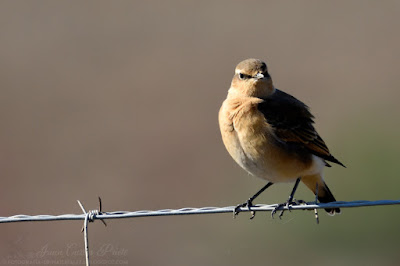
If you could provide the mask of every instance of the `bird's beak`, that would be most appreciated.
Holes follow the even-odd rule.
[[[254,78],[259,79],[263,79],[264,77],[265,76],[261,73],[257,73],[254,77]]]

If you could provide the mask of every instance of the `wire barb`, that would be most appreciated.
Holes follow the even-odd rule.
[[[96,211],[91,211],[87,212],[79,200],[77,200],[78,203],[82,210],[85,215],[84,224],[82,228],[81,232],[84,232],[85,253],[86,266],[90,266],[89,253],[88,233],[88,225],[89,221],[94,221],[96,213]]]
[[[100,197],[98,197],[99,201],[99,210],[91,210],[87,213],[81,202],[78,199],[77,201],[85,216],[84,223],[84,224],[81,230],[84,234],[85,252],[86,266],[90,266],[89,254],[89,250],[88,231],[88,223],[90,222],[94,222],[94,221],[99,214],[102,214],[102,202]],[[101,220],[106,227],[107,225],[103,219],[99,218],[100,222]]]
[[[100,197],[98,197],[99,203],[99,212],[96,214],[102,214],[102,201]],[[103,226],[107,226],[106,222],[102,219],[99,220],[105,225]]]

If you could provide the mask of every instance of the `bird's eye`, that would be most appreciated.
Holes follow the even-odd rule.
[[[249,77],[249,76],[245,74],[239,73],[239,78],[243,80],[244,79],[250,78]]]

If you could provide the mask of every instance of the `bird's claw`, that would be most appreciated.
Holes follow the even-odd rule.
[[[272,210],[271,214],[272,220],[278,209],[282,209],[281,210],[278,217],[279,217],[280,220],[285,210],[280,208],[287,208],[290,212],[291,210],[291,206],[299,205],[307,203],[305,201],[301,200],[289,200],[284,203],[279,204]]]
[[[251,200],[250,199],[245,202],[241,204],[240,204],[235,207],[233,215],[234,215],[234,218],[236,218],[236,216],[240,213],[241,209],[241,208],[246,207],[251,211],[251,215],[250,219],[253,219],[255,216],[255,211],[252,211],[251,208],[253,205]]]
[[[274,215],[276,214],[277,210],[283,207],[285,207],[289,208],[289,202],[285,203],[278,204],[272,211],[271,214],[271,218],[274,219]],[[283,208],[280,212],[279,216],[278,216],[279,218],[280,220],[284,212],[284,210]]]

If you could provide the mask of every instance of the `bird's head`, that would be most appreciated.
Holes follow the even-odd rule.
[[[268,72],[267,65],[262,61],[258,59],[246,59],[238,64],[235,70],[235,74],[232,80],[230,91],[228,92],[242,96],[264,98],[274,93],[275,89],[273,85],[272,80]]]

